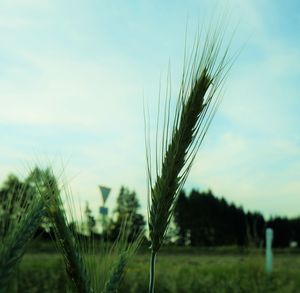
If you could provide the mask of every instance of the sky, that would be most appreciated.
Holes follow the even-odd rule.
[[[226,30],[231,36],[233,31],[232,54],[239,52],[224,86],[222,103],[204,140],[185,186],[187,193],[193,188],[200,190],[211,189],[216,195],[252,211],[261,211],[266,217],[279,215],[292,217],[300,215],[300,81],[300,1],[245,0],[211,1],[206,0],[164,1],[153,0],[109,1],[7,0],[3,0],[0,4],[0,178],[2,183],[10,172],[24,177],[35,164],[45,166],[52,165],[58,175],[63,171],[65,180],[71,189],[75,200],[83,203],[87,200],[96,214],[102,202],[98,185],[104,185],[112,188],[107,204],[111,211],[122,184],[137,192],[144,213],[147,200],[144,134],[143,99],[149,108],[151,122],[157,118],[154,114],[158,99],[159,85],[164,89],[167,84],[167,73],[171,72],[172,96],[176,100],[182,69],[186,37],[187,49],[192,44],[198,27],[217,17],[225,10],[231,17]]]

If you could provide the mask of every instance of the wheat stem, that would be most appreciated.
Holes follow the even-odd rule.
[[[150,274],[149,289],[149,293],[154,293],[155,283],[155,265],[156,257],[156,253],[152,251],[151,253],[150,264]]]

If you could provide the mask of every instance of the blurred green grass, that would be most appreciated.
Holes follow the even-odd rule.
[[[267,276],[264,271],[264,257],[263,252],[255,251],[240,252],[233,249],[226,249],[208,250],[164,248],[157,260],[156,292],[226,292],[230,293],[239,292],[273,292],[300,292],[300,255],[282,251],[274,255],[274,271],[272,276]],[[48,252],[30,252],[24,256],[14,277],[11,292],[67,292],[69,285],[64,269],[62,257],[54,251]],[[144,249],[134,257],[127,268],[125,278],[119,292],[138,293],[148,292],[149,256]]]

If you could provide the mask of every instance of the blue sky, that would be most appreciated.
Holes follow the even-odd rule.
[[[198,24],[210,20],[215,10],[222,11],[226,9],[231,15],[230,33],[238,23],[232,50],[243,48],[230,73],[224,92],[224,99],[199,153],[186,185],[187,191],[193,187],[201,189],[211,188],[215,193],[247,209],[261,211],[266,215],[299,215],[300,197],[300,98],[300,5],[298,1],[244,0],[218,1],[76,1],[6,0],[0,2],[0,97],[1,101],[0,114],[0,181],[4,180],[9,172],[24,175],[28,168],[36,163],[44,165],[53,162],[56,169],[65,168],[65,176],[76,198],[87,199],[95,212],[101,203],[100,193],[96,185],[103,184],[113,188],[107,205],[113,206],[121,184],[137,190],[144,211],[146,207],[146,186],[144,136],[142,106],[143,96],[152,110],[157,101],[160,76],[163,86],[169,62],[171,66],[173,96],[175,98],[182,69],[185,33],[188,21],[188,45],[192,43]]]

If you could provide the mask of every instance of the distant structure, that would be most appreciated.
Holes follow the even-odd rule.
[[[272,246],[273,237],[274,233],[273,234],[273,230],[274,229],[268,228],[266,230],[266,271],[269,275],[270,274],[272,273],[273,263]]]
[[[108,197],[111,190],[112,189],[101,185],[99,185],[100,192],[102,196],[103,201],[103,205],[99,208],[100,217],[100,221],[102,229],[102,234],[107,232],[108,222],[108,209],[105,205],[106,202]],[[103,237],[107,237],[107,235],[103,235]]]
[[[112,189],[104,186],[99,185],[100,191],[102,196],[103,202],[103,206],[100,206],[99,213],[104,216],[107,216],[108,214],[108,209],[109,208],[105,207],[105,204],[111,190]]]

